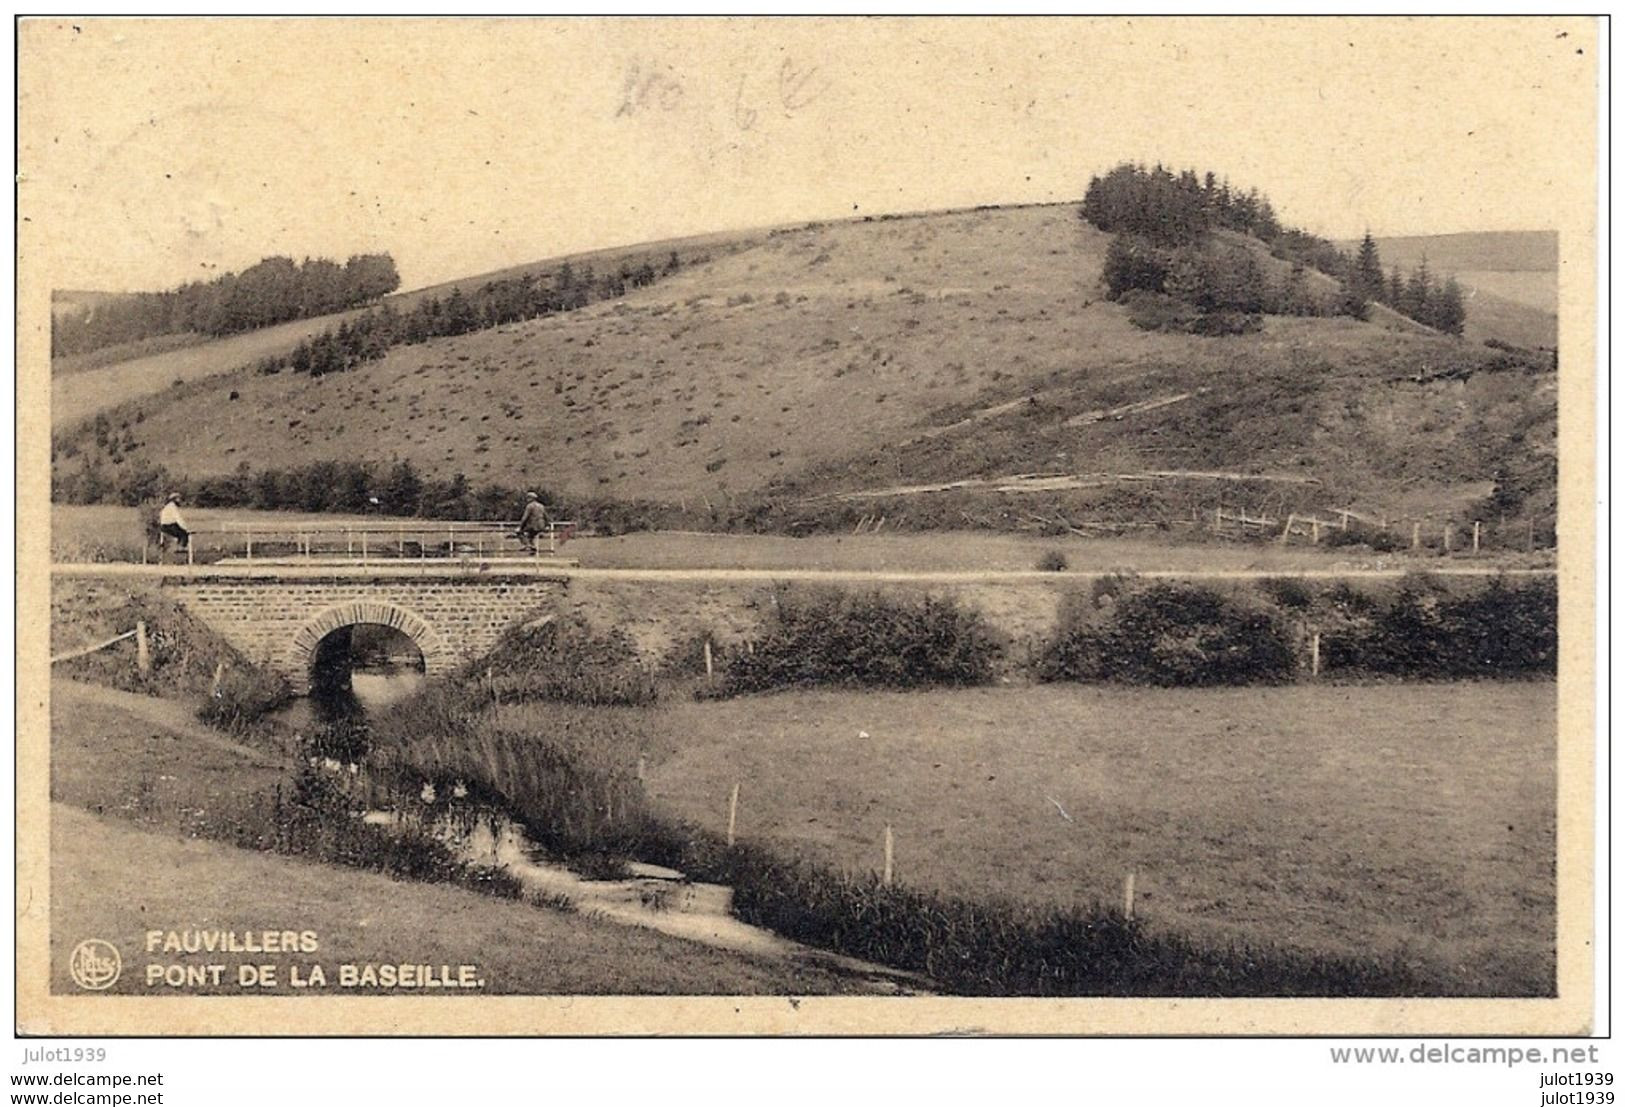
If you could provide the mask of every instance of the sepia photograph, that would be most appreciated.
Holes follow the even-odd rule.
[[[24,18],[17,21],[17,1031],[45,1035],[1591,1034],[1594,1024],[1598,20],[1590,18]]]

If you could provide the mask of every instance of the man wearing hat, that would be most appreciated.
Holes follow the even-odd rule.
[[[545,509],[536,492],[526,492],[526,503],[518,524],[518,535],[524,548],[533,555],[537,552],[536,537],[547,529],[548,521]]]
[[[179,508],[180,493],[170,493],[159,515],[159,529],[162,534],[176,539],[179,551],[185,552],[189,546],[190,532],[186,525]]]

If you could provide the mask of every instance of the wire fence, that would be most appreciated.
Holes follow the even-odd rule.
[[[1272,539],[1283,545],[1366,545],[1381,551],[1425,551],[1449,555],[1548,549],[1556,546],[1556,516],[1527,516],[1512,520],[1500,519],[1377,516],[1350,509],[1313,512],[1289,512],[1284,517],[1264,511],[1219,504],[1204,518],[1206,528],[1217,535],[1239,538]]]

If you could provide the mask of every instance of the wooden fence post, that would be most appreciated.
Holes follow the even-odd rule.
[[[1451,552],[1453,527],[1450,523],[1445,523],[1443,531],[1443,547],[1445,554]]]
[[[704,659],[706,676],[709,681],[714,675],[712,645],[708,637],[703,644]]]
[[[1126,875],[1124,881],[1124,913],[1126,918],[1130,919],[1134,918],[1135,884],[1135,872],[1131,869]]]
[[[1478,554],[1480,550],[1480,542],[1481,524],[1478,520],[1473,523],[1473,554]]]
[[[136,626],[137,650],[137,665],[139,674],[146,677],[150,672],[150,655],[145,620],[138,620]]]
[[[736,842],[736,821],[740,789],[740,785],[737,781],[733,786],[730,796],[726,842],[731,848]]]
[[[1413,526],[1411,546],[1413,550],[1420,548],[1420,522],[1414,522]]]
[[[894,862],[894,849],[893,830],[890,824],[886,824],[884,832],[884,849],[882,883],[889,888],[893,884]]]
[[[1319,677],[1321,658],[1321,634],[1317,631],[1311,636],[1311,676]]]

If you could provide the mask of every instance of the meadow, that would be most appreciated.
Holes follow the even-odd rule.
[[[740,840],[861,877],[881,870],[885,827],[894,828],[896,879],[907,886],[976,900],[1060,907],[1120,904],[1126,875],[1135,873],[1136,912],[1149,926],[1215,944],[1244,943],[1332,956],[1375,956],[1444,969],[1463,992],[1545,995],[1554,972],[1555,692],[1551,684],[1479,682],[1192,690],[1048,686],[906,693],[815,691],[672,705],[620,747],[599,745],[594,756],[625,771],[644,757],[646,788],[657,810],[720,836],[736,783]],[[547,733],[551,704],[500,707],[488,725],[507,731]]]

